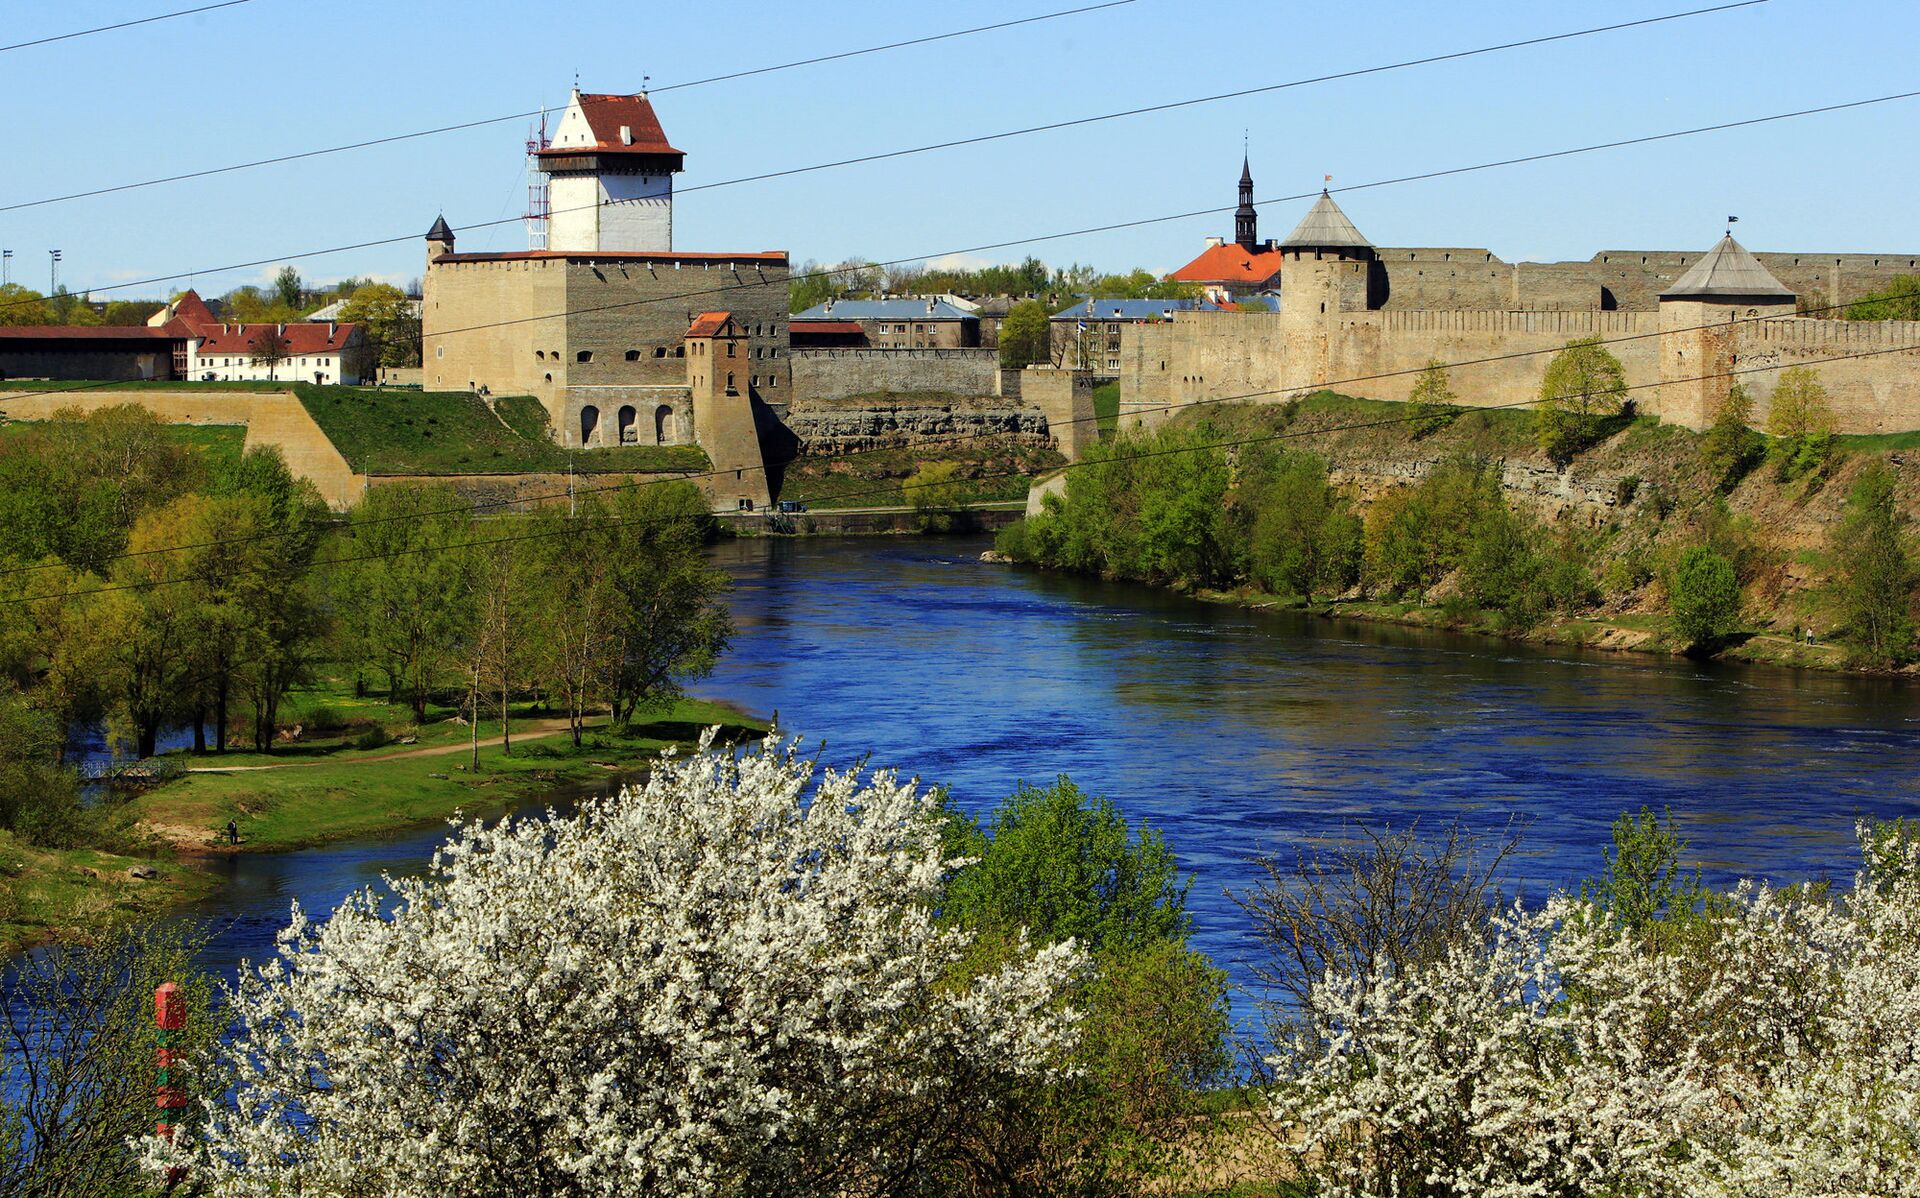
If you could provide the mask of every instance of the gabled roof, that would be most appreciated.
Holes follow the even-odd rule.
[[[562,117],[562,129],[551,146],[541,152],[541,157],[587,154],[615,155],[631,154],[683,156],[683,152],[669,143],[648,98],[644,95],[574,93],[572,104],[578,107],[588,129],[584,136],[576,136],[566,128],[566,118]]]
[[[358,324],[326,324],[298,322],[283,326],[267,323],[243,324],[216,324],[194,332],[202,338],[197,353],[202,356],[213,354],[251,355],[262,334],[278,329],[288,355],[306,355],[341,352],[358,330]]]
[[[791,317],[790,322],[826,320],[909,320],[932,321],[977,320],[976,314],[958,308],[946,301],[909,298],[878,300],[837,300],[817,305]]]
[[[1782,284],[1748,251],[1733,239],[1729,232],[1713,249],[1690,268],[1670,287],[1661,293],[1660,299],[1704,298],[1723,297],[1792,299],[1797,294]]]
[[[713,311],[699,314],[691,324],[686,334],[689,338],[703,338],[717,336],[732,319],[729,311]]]
[[[1280,243],[1282,248],[1317,248],[1324,249],[1371,248],[1371,244],[1332,199],[1328,191],[1324,191],[1290,235]]]
[[[1258,285],[1266,283],[1281,272],[1283,255],[1277,250],[1249,250],[1237,244],[1230,243],[1210,247],[1192,261],[1172,273],[1169,277],[1176,281],[1201,283],[1216,282]]]

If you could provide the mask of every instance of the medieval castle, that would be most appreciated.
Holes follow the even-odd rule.
[[[1213,300],[1236,292],[1278,293],[1280,309],[1175,311],[1167,321],[1130,327],[1122,338],[1121,413],[1124,424],[1155,425],[1183,405],[1242,397],[1270,403],[1324,387],[1368,398],[1405,401],[1423,365],[1446,362],[1460,403],[1488,406],[1520,405],[1535,397],[1551,353],[1575,338],[1600,337],[1622,363],[1639,411],[1694,428],[1704,427],[1716,400],[1736,378],[1753,393],[1761,422],[1780,368],[1811,365],[1827,387],[1839,431],[1865,433],[1920,428],[1920,355],[1897,352],[1920,347],[1920,322],[1838,320],[1835,307],[1885,287],[1898,275],[1920,273],[1920,254],[1749,253],[1729,234],[1707,252],[1605,251],[1584,262],[1507,263],[1482,247],[1376,247],[1324,191],[1285,240],[1259,242],[1250,171],[1243,163],[1235,240],[1213,239],[1202,254],[1170,277],[1202,285]]]

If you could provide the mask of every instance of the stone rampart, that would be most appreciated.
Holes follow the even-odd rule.
[[[694,482],[711,501],[710,477],[703,473],[661,473],[611,472],[589,473],[542,472],[528,473],[435,475],[379,474],[365,476],[368,488],[408,483],[451,486],[462,500],[474,504],[481,515],[530,512],[538,508],[565,505],[571,499],[597,495],[609,498],[624,487],[652,485],[682,479]]]
[[[996,349],[853,349],[821,348],[792,350],[790,356],[792,401],[797,405],[813,401],[826,401],[897,394],[940,394],[966,398],[997,395],[999,367]]]
[[[1764,427],[1782,370],[1800,365],[1816,371],[1827,393],[1838,431],[1849,433],[1901,432],[1920,427],[1920,321],[1837,321],[1806,318],[1785,318],[1741,324],[1734,343],[1733,371],[1755,397],[1754,423]]]
[[[785,424],[799,442],[799,453],[833,454],[980,437],[1015,437],[1040,443],[1048,440],[1048,417],[1037,408],[987,398],[941,402],[934,396],[904,397],[897,403],[884,398],[797,402],[786,407]]]
[[[293,475],[311,481],[330,507],[341,511],[355,503],[366,488],[365,476],[356,474],[295,395],[283,392],[110,390],[102,391],[69,391],[51,395],[13,395],[0,391],[0,412],[13,419],[42,420],[65,408],[87,412],[125,404],[137,404],[168,424],[245,426],[245,449],[267,444],[278,448]]]

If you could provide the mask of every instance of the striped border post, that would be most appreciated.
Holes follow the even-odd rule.
[[[157,1047],[156,1105],[157,1109],[156,1135],[170,1142],[187,1102],[179,1034],[184,1030],[186,1011],[185,997],[175,983],[167,982],[156,988],[154,1017]],[[167,1184],[169,1191],[185,1178],[185,1168],[175,1166],[167,1171]]]

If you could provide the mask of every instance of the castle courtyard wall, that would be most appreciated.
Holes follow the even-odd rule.
[[[997,350],[966,348],[909,348],[901,349],[811,348],[791,350],[791,401],[801,404],[829,402],[855,397],[915,393],[933,393],[965,398],[988,396],[998,393],[999,366]]]

